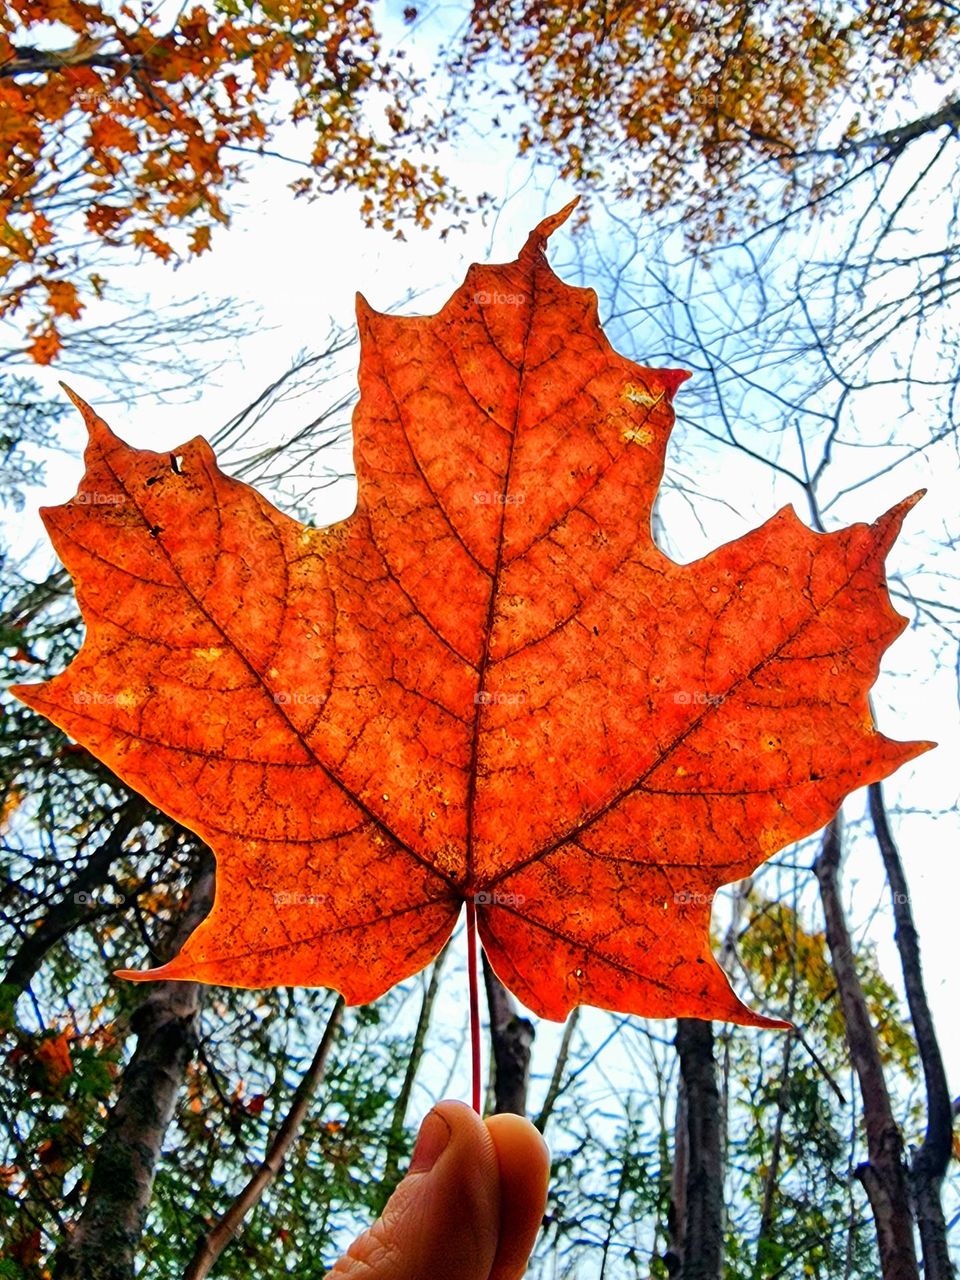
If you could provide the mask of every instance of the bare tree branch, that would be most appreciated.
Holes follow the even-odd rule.
[[[923,1142],[913,1155],[910,1168],[913,1196],[920,1236],[925,1280],[951,1280],[955,1273],[950,1257],[940,1189],[951,1156],[953,1120],[952,1105],[942,1056],[924,986],[918,936],[913,917],[907,882],[899,852],[890,828],[880,782],[869,786],[869,806],[891,893],[896,930],[895,937],[901,961],[907,998],[925,1080],[927,1115],[927,1127]]]
[[[842,854],[841,820],[839,815],[827,826],[814,869],[821,891],[827,938],[844,1016],[847,1039],[862,1098],[869,1158],[855,1170],[869,1197],[876,1227],[883,1280],[919,1280],[913,1237],[913,1221],[901,1134],[892,1110],[876,1036],[870,1020],[866,999],[853,960],[853,948],[840,896],[839,871]]]
[[[323,1079],[330,1052],[340,1027],[344,1003],[338,995],[310,1066],[298,1085],[289,1111],[272,1142],[259,1168],[210,1232],[199,1240],[193,1258],[184,1275],[184,1280],[203,1280],[239,1230],[245,1217],[258,1202],[281,1168],[288,1150],[296,1138],[316,1089]]]

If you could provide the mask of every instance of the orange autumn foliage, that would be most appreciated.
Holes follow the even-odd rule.
[[[708,934],[713,893],[828,821],[849,791],[886,776],[930,744],[894,742],[876,731],[867,700],[883,651],[904,627],[885,590],[883,560],[914,497],[874,521],[829,534],[812,533],[787,506],[754,531],[689,565],[676,565],[654,544],[649,526],[682,371],[645,369],[614,352],[601,330],[593,291],[568,287],[550,269],[544,248],[570,207],[536,227],[514,263],[476,267],[437,315],[407,318],[377,313],[360,300],[361,397],[354,419],[358,506],[351,518],[326,530],[305,527],[220,470],[207,443],[196,438],[171,455],[130,449],[80,400],[91,437],[76,499],[44,513],[53,542],[73,576],[88,630],[83,648],[63,675],[14,691],[216,851],[216,905],[172,962],[130,979],[176,978],[251,987],[281,984],[334,986],[352,1003],[368,1002],[433,959],[472,898],[485,951],[503,982],[536,1014],[560,1020],[580,1002],[643,1015],[715,1017],[759,1026],[783,1025],[743,1006],[711,953]]]
[[[699,4],[602,0],[477,0],[454,40],[433,11],[403,8],[404,39],[380,34],[390,16],[364,0],[195,0],[177,11],[136,0],[119,5],[55,0],[7,0],[0,10],[0,315],[18,315],[27,336],[27,353],[41,364],[55,360],[64,328],[43,295],[46,281],[70,281],[82,297],[99,296],[102,258],[147,255],[172,264],[208,250],[229,216],[229,193],[252,157],[273,150],[280,125],[299,126],[289,150],[298,166],[291,188],[299,195],[355,190],[362,219],[401,235],[403,224],[456,226],[466,208],[488,204],[488,195],[458,191],[433,158],[453,139],[501,136],[507,153],[529,153],[565,180],[669,214],[697,246],[779,215],[780,207],[816,207],[853,167],[884,166],[917,138],[958,128],[960,106],[952,80],[960,16],[948,6],[778,0],[765,6],[722,0]],[[438,43],[435,69],[423,79],[406,50],[418,51],[421,40]],[[909,104],[914,84],[933,109],[921,117]],[[75,252],[84,228],[91,238],[79,260]],[[933,84],[946,85],[942,99],[929,97]]]
[[[462,48],[454,52],[455,87],[466,108],[482,85],[499,101],[497,74],[503,64],[511,69],[511,108],[497,121],[501,134],[525,152],[550,159],[559,175],[591,190],[603,189],[616,201],[637,200],[647,211],[664,210],[693,246],[724,240],[729,232],[777,220],[784,208],[816,207],[833,188],[841,190],[847,163],[858,169],[888,162],[917,137],[957,130],[960,108],[954,73],[960,18],[954,6],[877,0],[851,6],[840,0],[770,0],[760,5],[741,0],[674,0],[668,4],[629,0],[474,0]],[[928,114],[911,104],[913,86],[928,105]]]
[[[44,1068],[51,1087],[56,1087],[74,1070],[70,1050],[71,1034],[64,1030],[57,1034],[43,1039],[39,1042],[35,1054],[36,1060]]]
[[[306,124],[312,135],[295,189],[302,196],[352,187],[362,193],[366,219],[391,227],[400,215],[426,227],[441,209],[455,215],[459,199],[432,163],[410,161],[410,133],[420,118],[417,81],[402,54],[383,52],[370,5],[361,0],[240,0],[235,4],[193,3],[171,12],[140,0],[118,5],[58,0],[10,0],[0,7],[0,318],[20,314],[27,339],[27,352],[37,363],[51,363],[61,346],[60,316],[78,317],[83,295],[100,294],[90,266],[107,251],[142,251],[170,263],[208,250],[213,229],[229,221],[225,193],[240,176],[244,154],[258,154],[285,118]],[[377,132],[367,120],[367,103],[390,102],[390,126]],[[57,306],[67,290],[74,290],[70,307]],[[93,241],[77,256],[84,230]]]

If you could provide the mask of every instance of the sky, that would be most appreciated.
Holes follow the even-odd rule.
[[[309,203],[294,199],[285,186],[295,175],[281,161],[265,160],[250,167],[247,183],[233,200],[233,226],[214,235],[214,251],[174,272],[148,262],[118,273],[118,283],[147,297],[157,306],[203,293],[212,300],[234,297],[247,309],[251,332],[233,343],[196,398],[161,402],[147,388],[134,404],[122,403],[94,377],[70,375],[71,386],[100,410],[117,432],[134,445],[170,451],[194,434],[208,436],[286,368],[299,350],[316,346],[330,322],[352,326],[357,291],[383,311],[416,294],[404,311],[433,312],[460,281],[470,261],[509,261],[537,220],[578,193],[547,170],[512,158],[480,131],[447,159],[464,188],[496,192],[495,210],[470,219],[466,232],[443,241],[431,233],[408,230],[406,242],[362,226],[351,194]],[[942,745],[905,768],[886,786],[891,803],[907,810],[899,816],[900,840],[923,950],[928,990],[953,1080],[960,1079],[960,1031],[953,938],[956,929],[958,728],[955,673],[932,664],[932,635],[923,627],[902,636],[886,655],[875,693],[880,725],[892,738],[934,738]],[[758,523],[785,501],[797,501],[797,494],[773,490],[747,458],[707,447],[702,437],[687,432],[667,468],[694,467],[706,494],[729,502],[704,501],[701,529],[684,499],[667,499],[662,512],[677,558],[689,559]],[[869,519],[916,487],[930,488],[891,561],[894,570],[916,576],[932,546],[945,556],[958,492],[955,460],[942,453],[918,460],[841,505],[843,519]],[[855,921],[870,921],[862,938],[876,944],[884,971],[895,979],[898,965],[879,860],[867,840],[854,842],[844,880]],[[46,485],[28,492],[28,507],[14,524],[17,549],[37,548],[37,565],[44,561],[45,535],[36,513],[39,504],[65,501],[77,488],[82,431],[73,414],[63,425],[64,453],[48,460]],[[312,516],[321,525],[348,515],[355,499],[352,481],[345,480],[311,499]],[[539,1071],[549,1070],[560,1029],[542,1026],[534,1060]],[[567,229],[557,232],[550,254],[555,262],[571,261]],[[864,812],[865,794],[857,792],[845,807],[853,819]],[[601,1036],[609,1016],[596,1013],[584,1022]],[[461,1066],[449,1086],[465,1097],[468,1083]],[[294,150],[303,144],[293,133],[278,140],[277,150]],[[443,1017],[465,1019],[467,1007],[454,1001]],[[56,370],[37,374],[44,386],[56,386]],[[348,378],[358,355],[353,348],[342,365]]]

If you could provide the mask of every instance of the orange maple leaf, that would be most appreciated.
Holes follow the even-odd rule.
[[[169,260],[173,255],[174,251],[171,245],[150,230],[141,228],[135,231],[132,236],[133,243],[147,250],[163,261]]]
[[[92,204],[85,214],[85,222],[88,229],[96,234],[106,238],[117,231],[132,215],[132,211],[124,207],[101,204]]]
[[[44,247],[50,244],[54,237],[53,223],[43,214],[38,213],[31,216],[31,235],[38,246]]]
[[[45,283],[51,314],[55,316],[65,315],[77,320],[84,309],[84,305],[80,299],[76,286],[66,280],[52,280]]]
[[[73,1070],[73,1066],[70,1049],[71,1037],[68,1031],[64,1030],[59,1033],[48,1036],[40,1040],[36,1047],[34,1056],[43,1069],[50,1085],[56,1089]]]
[[[62,347],[61,335],[52,324],[32,335],[26,349],[27,354],[39,365],[49,365],[55,360]]]
[[[452,930],[465,900],[475,902],[481,939],[496,972],[533,1012],[558,1020],[579,1002],[646,1015],[720,1018],[755,1025],[783,1025],[743,1006],[709,949],[710,906],[717,887],[746,876],[775,851],[824,825],[850,790],[885,776],[932,744],[892,742],[875,729],[866,698],[883,650],[905,626],[886,595],[882,562],[913,497],[874,522],[827,535],[810,532],[788,506],[755,531],[687,566],[673,563],[654,545],[649,524],[682,371],[649,371],[615,353],[601,331],[593,291],[565,286],[547,265],[544,245],[570,208],[540,223],[514,263],[471,267],[464,284],[434,317],[381,315],[360,300],[361,397],[354,419],[359,502],[351,518],[324,531],[303,526],[221,471],[202,438],[169,455],[130,449],[80,400],[90,435],[80,493],[44,516],[56,548],[74,576],[88,634],[69,670],[45,684],[15,690],[159,807],[206,839],[218,857],[216,905],[172,962],[130,979],[172,978],[251,987],[286,984],[334,986],[353,1004],[370,1001],[432,960]]]
[[[203,225],[194,229],[191,233],[189,243],[189,247],[192,254],[199,255],[211,249],[211,234],[212,228],[208,225]]]
[[[139,145],[136,133],[107,112],[94,117],[90,125],[90,143],[95,151],[110,149],[133,154],[138,151]]]

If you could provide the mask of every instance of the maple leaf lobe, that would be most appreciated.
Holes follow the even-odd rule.
[[[132,979],[177,978],[250,986],[291,984],[336,986],[351,1003],[366,1002],[431,960],[453,928],[465,897],[475,898],[481,939],[500,978],[535,1012],[559,1020],[578,1002],[656,1016],[695,1016],[782,1027],[740,1003],[709,949],[712,896],[789,842],[820,828],[851,789],[884,776],[930,744],[892,742],[876,732],[866,699],[883,651],[904,626],[884,591],[883,560],[912,499],[871,525],[815,535],[787,507],[756,530],[690,565],[676,565],[654,545],[649,524],[683,370],[646,370],[615,352],[601,331],[594,291],[564,285],[546,263],[545,244],[570,207],[535,228],[514,263],[471,267],[462,288],[433,316],[384,316],[359,299],[361,397],[354,418],[358,509],[332,531],[308,531],[219,469],[208,445],[195,439],[172,456],[129,449],[75,396],[91,432],[80,495],[44,515],[55,546],[73,574],[88,630],[83,648],[62,676],[15,691],[213,848],[219,864],[215,908],[172,962]]]

